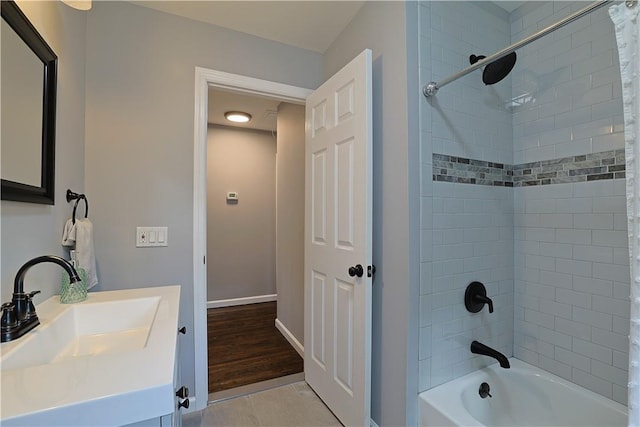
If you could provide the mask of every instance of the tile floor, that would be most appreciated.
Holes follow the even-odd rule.
[[[256,393],[211,404],[204,410],[183,415],[183,427],[211,427],[216,426],[259,427],[275,426],[282,427],[309,427],[314,426],[321,427],[338,427],[343,426],[305,382],[303,381]]]

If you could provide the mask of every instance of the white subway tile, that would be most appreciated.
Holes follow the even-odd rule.
[[[420,316],[419,314],[420,322],[420,327],[430,326],[432,323],[431,297],[430,295],[429,295],[421,295],[420,298]]]
[[[525,309],[525,321],[530,322],[539,326],[545,327],[550,329],[554,327],[555,322],[554,321],[554,317],[555,316],[535,311],[529,309]]]
[[[598,197],[593,199],[594,211],[596,213],[626,213],[626,196],[608,196],[606,197]]]
[[[627,231],[627,222],[628,222],[626,213],[624,214],[614,214],[614,229],[617,230],[622,230]]]
[[[613,214],[573,214],[573,227],[577,229],[587,229],[612,230],[614,225],[613,220]],[[594,202],[594,210],[596,204]]]
[[[581,139],[562,143],[555,144],[555,148],[557,157],[567,157],[581,155],[585,153],[592,153],[592,142],[591,138],[585,138]]]
[[[572,319],[572,310],[572,306],[568,304],[565,304],[550,300],[542,299],[539,302],[539,312],[568,319]],[[573,319],[573,320],[580,321],[577,319]],[[577,307],[573,307],[575,309]]]
[[[626,300],[628,301],[630,298],[630,284],[628,283],[624,283],[614,282],[613,285],[613,297],[617,299]]]
[[[563,378],[570,380],[572,372],[572,367],[561,362],[545,356],[539,354],[539,367]]]
[[[555,230],[551,228],[538,228],[530,227],[528,228],[524,228],[524,239],[529,240],[541,242],[555,242]]]
[[[573,368],[572,376],[573,382],[579,385],[604,396],[608,398],[612,398],[612,389],[613,385],[611,382],[601,379],[583,371],[575,368]]]
[[[431,336],[432,332],[431,327],[420,327],[419,342],[419,361],[431,357]]]
[[[612,314],[601,313],[597,311],[584,309],[579,307],[574,306],[572,309],[572,320],[577,322],[586,324],[600,328],[604,330],[612,330]]]
[[[614,264],[629,266],[630,261],[629,258],[629,252],[628,247],[624,247],[620,248],[616,247],[615,249],[614,247]]]
[[[557,317],[555,324],[555,330],[561,333],[572,336],[575,341],[576,337],[584,339],[589,339],[591,332],[591,327],[587,325],[579,323],[566,319],[561,318]]]
[[[571,350],[572,346],[572,336],[568,334],[563,333],[553,330],[541,327],[539,329],[539,338],[544,341],[559,347],[569,350]]]
[[[587,261],[579,260],[558,259],[556,263],[556,270],[557,272],[580,276],[588,277],[592,277],[592,263]]]
[[[544,256],[552,257],[569,259],[573,258],[573,251],[574,245],[558,243],[552,243],[540,242],[540,253],[546,255]]]
[[[431,359],[425,359],[419,361],[418,372],[419,377],[418,382],[419,392],[428,390],[431,386]]]
[[[576,198],[560,199],[556,201],[556,208],[558,213],[592,213],[593,207],[593,198]]]
[[[567,365],[586,371],[590,371],[590,363],[591,359],[582,355],[567,350],[560,347],[555,347],[555,359]]]
[[[595,245],[608,246],[620,248],[624,248],[626,253],[628,245],[628,235],[626,231],[597,230],[592,230],[592,243]]]
[[[613,99],[604,102],[600,102],[592,104],[592,119],[597,120],[605,118],[612,118],[618,115],[622,114],[622,103],[620,99]]]
[[[612,364],[612,349],[584,340],[574,337],[573,342],[572,351],[574,352],[605,363]]]
[[[603,330],[596,328],[592,328],[592,342],[603,346],[607,348],[624,352],[628,352],[628,336],[619,334],[609,331]],[[602,360],[603,362],[607,362],[606,360]]]
[[[555,229],[555,238],[556,242],[560,243],[575,244],[591,244],[592,231],[589,229]]]
[[[596,376],[619,385],[622,386],[626,386],[628,379],[628,374],[627,370],[620,369],[615,367],[610,364],[605,364],[594,359],[591,364],[591,373]]]
[[[625,317],[629,317],[630,305],[629,301],[624,300],[616,299],[609,297],[604,296],[594,295],[592,299],[592,306],[594,310],[604,313]]]
[[[549,271],[540,271],[539,280],[541,284],[556,287],[560,287],[568,289],[573,289],[573,284],[574,277],[570,274],[565,274]]]
[[[615,384],[613,384],[613,395],[612,399],[617,402],[623,405],[627,406],[628,404],[628,390],[626,386],[622,386]]]
[[[573,245],[573,258],[577,260],[590,261],[600,262],[607,263],[613,263],[613,249],[610,247],[601,246]]]
[[[628,283],[630,279],[630,274],[628,266],[622,265],[617,265],[602,263],[593,263],[593,270],[592,277],[606,280],[610,280],[618,282]]]
[[[621,369],[628,370],[629,364],[629,356],[627,352],[623,352],[615,350],[613,352],[613,366],[614,366]]]
[[[588,59],[575,63],[571,65],[572,73],[572,78],[577,78],[613,66],[613,50],[607,50]]]
[[[611,281],[604,280],[587,277],[573,276],[573,289],[577,291],[586,292],[586,293],[599,295],[611,297],[612,296],[613,288],[613,282]]]

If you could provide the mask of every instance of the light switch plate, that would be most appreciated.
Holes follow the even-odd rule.
[[[136,227],[136,247],[159,247],[168,246],[168,227]]]

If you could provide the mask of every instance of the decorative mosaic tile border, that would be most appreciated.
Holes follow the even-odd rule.
[[[514,165],[510,165],[433,153],[433,181],[509,187],[518,187],[592,181],[625,178],[625,160],[624,149],[596,153]]]

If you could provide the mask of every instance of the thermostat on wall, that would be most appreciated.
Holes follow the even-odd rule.
[[[238,193],[236,192],[228,192],[226,198],[227,202],[236,203],[238,202]]]

